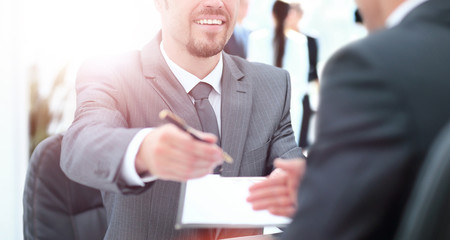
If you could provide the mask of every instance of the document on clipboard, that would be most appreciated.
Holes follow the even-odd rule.
[[[182,183],[176,225],[176,229],[185,228],[255,228],[268,226],[285,227],[291,222],[290,218],[278,216],[272,214],[266,210],[257,211],[253,210],[251,204],[245,201],[249,194],[248,188],[255,183],[264,179],[264,177],[223,177],[211,174],[199,179],[195,179]]]

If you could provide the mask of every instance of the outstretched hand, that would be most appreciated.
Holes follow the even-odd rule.
[[[295,159],[287,160],[277,159],[274,164],[276,168],[269,176],[267,179],[261,182],[257,183],[250,187],[250,194],[246,201],[251,203],[254,210],[264,210],[266,209],[273,214],[288,217],[292,217],[297,208],[297,193],[300,182],[306,167],[306,163],[304,159]]]

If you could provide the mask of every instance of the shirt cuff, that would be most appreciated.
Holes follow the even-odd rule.
[[[144,186],[146,182],[150,182],[158,179],[157,177],[147,174],[141,177],[137,172],[135,166],[135,162],[136,156],[143,141],[147,134],[153,130],[152,128],[146,128],[141,130],[137,133],[129,144],[127,150],[125,154],[124,160],[122,163],[121,173],[123,180],[124,178],[125,183],[131,186]]]

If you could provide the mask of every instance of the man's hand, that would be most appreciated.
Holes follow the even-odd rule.
[[[297,208],[297,194],[298,188],[306,167],[306,163],[304,159],[298,159],[286,160],[278,159],[274,161],[276,168],[267,179],[261,182],[257,183],[250,187],[250,194],[246,201],[250,202],[253,206],[253,210],[262,210],[266,209],[273,214],[288,217],[292,217]]]
[[[139,149],[136,159],[136,168],[138,173],[148,172],[152,175],[164,180],[185,181],[189,179],[201,177],[213,171],[215,167],[223,162],[222,153],[222,149],[216,145],[217,137],[213,134],[198,132],[199,136],[207,142],[197,141],[190,135],[171,124],[167,124],[153,130],[146,136]]]

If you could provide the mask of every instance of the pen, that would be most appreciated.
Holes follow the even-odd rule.
[[[193,128],[186,124],[186,122],[181,118],[175,114],[168,110],[162,110],[159,114],[160,119],[165,120],[175,125],[179,128],[188,133],[195,139],[204,142],[206,142],[196,134]],[[233,161],[232,157],[225,152],[223,150],[223,157],[226,163],[232,163]]]

